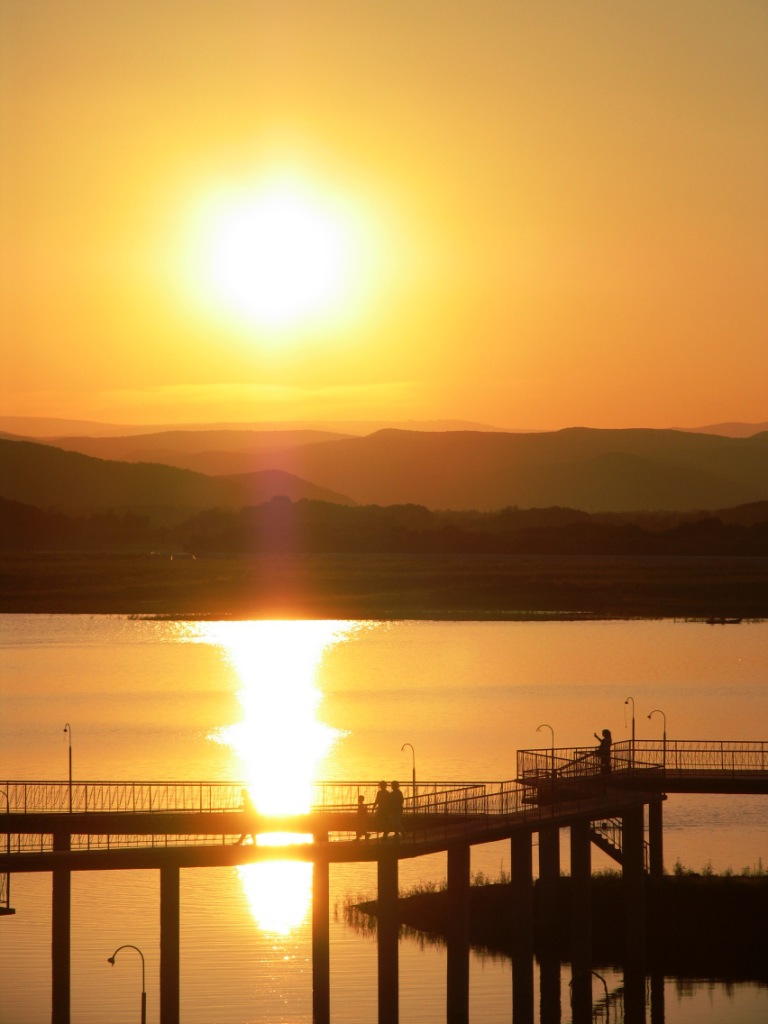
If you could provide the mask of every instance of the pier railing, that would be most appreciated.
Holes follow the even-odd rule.
[[[628,740],[614,743],[611,752],[611,771],[619,771],[657,769],[685,774],[747,775],[757,773],[768,773],[768,741],[685,740]],[[601,774],[602,762],[594,746],[588,748],[578,747],[523,750],[517,753],[517,777],[522,782],[551,777],[562,779]]]
[[[0,792],[8,797],[0,808],[0,823],[3,813],[153,813],[213,813],[241,810],[244,782],[114,782],[100,781],[78,782],[45,781],[33,782],[8,781],[0,783]],[[357,808],[359,796],[363,796],[368,806],[372,806],[379,784],[374,781],[338,782],[319,781],[310,785],[304,807],[292,808],[292,813],[310,813],[314,811],[340,811]],[[453,781],[426,781],[414,787],[409,783],[402,786],[407,808],[427,812],[444,811],[449,803],[475,797],[485,791],[488,783]]]
[[[621,807],[642,798],[651,777],[667,776],[768,777],[768,741],[635,740],[614,743],[608,775],[594,747],[525,750],[518,753],[516,779],[490,782],[436,781],[402,784],[407,839],[413,841],[497,833],[519,824],[532,824],[576,814],[610,817],[621,812]],[[8,781],[0,784],[0,836],[4,815],[80,815],[71,830],[61,821],[73,849],[137,846],[201,845],[233,842],[248,825],[248,819],[218,820],[205,830],[205,815],[238,812],[242,807],[243,782],[175,781],[108,782]],[[317,815],[317,828],[332,840],[354,839],[357,830],[356,811],[360,795],[371,811],[378,781],[317,781],[308,788],[305,807],[291,809],[292,815]],[[52,849],[55,822],[41,821],[27,828],[17,818],[6,834],[6,853]],[[124,815],[128,826],[132,816],[194,814],[202,817],[176,830],[173,822],[164,822],[150,834],[141,834],[142,822],[136,818],[136,835],[114,824],[114,814]],[[266,831],[270,816],[257,810],[258,831]],[[111,836],[98,818],[101,814],[113,815]],[[366,827],[373,834],[382,830],[371,813]],[[221,835],[222,825],[233,830]]]
[[[71,851],[82,850],[224,844],[231,844],[251,824],[247,819],[230,821],[224,834],[220,817],[206,831],[204,821],[208,814],[241,810],[241,783],[110,783],[104,782],[72,783],[71,794],[68,782],[8,782],[4,791],[8,793],[7,812],[16,816],[45,816],[27,831],[17,817],[7,836],[7,854],[52,851],[56,827],[67,833]],[[600,815],[607,801],[613,805],[638,798],[629,788],[607,796],[603,780],[586,777],[548,801],[530,798],[531,788],[514,780],[487,782],[427,782],[404,786],[407,793],[404,804],[405,841],[426,842],[497,832],[511,825],[551,820],[559,814],[593,810]],[[371,805],[379,784],[368,781],[354,782],[317,782],[312,787],[311,806],[301,813],[311,817],[298,819],[311,832],[313,823],[333,841],[354,839],[359,826],[355,812],[360,794]],[[139,831],[147,816],[185,814],[197,814],[194,833],[166,820],[150,835]],[[275,819],[257,815],[256,832],[266,832]],[[366,828],[372,835],[381,834],[381,824],[369,813]],[[126,820],[120,829],[114,823],[115,813]],[[309,841],[296,835],[288,843]],[[69,829],[70,805],[74,818]],[[4,815],[0,810],[0,835]]]

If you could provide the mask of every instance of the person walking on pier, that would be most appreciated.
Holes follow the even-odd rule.
[[[241,789],[241,808],[246,816],[246,822],[251,823],[256,811],[252,798],[246,788]],[[235,845],[242,845],[249,834],[253,843],[256,844],[256,837],[255,833],[244,832],[236,842]]]
[[[387,787],[387,782],[383,780],[378,783],[379,787],[374,801],[375,815],[376,823],[377,827],[376,831],[382,833],[382,839],[386,841],[391,830],[392,832],[391,813],[391,795]]]
[[[602,774],[609,774],[611,771],[611,758],[612,736],[609,729],[603,729],[601,737],[594,733],[595,738],[599,741],[597,751],[600,762],[600,769]]]
[[[390,804],[391,808],[391,822],[394,833],[394,838],[399,839],[404,837],[403,826],[403,812],[404,796],[397,780],[393,780],[391,783]]]

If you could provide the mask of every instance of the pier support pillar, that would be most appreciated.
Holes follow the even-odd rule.
[[[542,829],[539,833],[539,873],[537,907],[537,916],[540,922],[546,944],[551,944],[555,938],[557,922],[560,878],[560,828],[551,826]]]
[[[555,955],[547,954],[540,958],[540,1024],[561,1024],[562,1017],[561,998],[561,966],[559,958]]]
[[[664,1024],[665,1018],[665,981],[664,974],[657,969],[651,974],[650,983],[651,994],[650,999],[650,1024]]]
[[[622,866],[625,907],[625,929],[626,955],[628,960],[634,962],[643,960],[645,947],[645,919],[646,915],[645,900],[644,831],[644,809],[641,805],[626,810],[622,816],[622,845],[623,861]]]
[[[663,802],[660,800],[649,803],[648,807],[649,843],[649,868],[651,878],[656,879],[663,877],[664,869],[663,844]]]
[[[624,970],[624,1024],[646,1024],[646,988],[644,968],[642,961],[633,961],[628,959],[625,963]]]
[[[512,1018],[515,1024],[534,1024],[535,996],[533,958],[532,950],[525,951],[519,950],[512,953]]]
[[[527,952],[532,949],[533,937],[533,888],[532,865],[532,836],[530,832],[515,832],[511,839],[511,881],[513,904],[513,912],[516,917],[513,943],[516,950]]]
[[[52,1024],[69,1024],[70,1020],[71,917],[71,873],[69,868],[58,868],[53,870],[52,889],[52,1013],[51,1018]],[[53,849],[57,852],[69,852],[71,843],[69,832],[61,832],[53,834]]]
[[[170,866],[160,868],[160,1024],[179,1024],[180,1004],[180,872],[178,867]]]
[[[570,830],[571,892],[571,933],[572,967],[571,996],[574,1023],[591,1020],[592,1002],[591,952],[592,942],[591,867],[591,851],[590,822],[586,819],[572,823]]]
[[[511,877],[513,912],[516,918],[513,933],[512,984],[512,1007],[515,1024],[533,1024],[534,1014],[533,925],[532,833],[525,831],[514,833],[511,838]]]
[[[378,944],[378,1024],[398,1024],[399,1004],[398,938],[399,932],[397,903],[398,899],[398,862],[396,850],[384,848],[381,850],[378,861],[378,893],[377,898],[378,920],[377,924]]]
[[[448,865],[447,871],[449,914],[447,957],[446,1017],[448,1024],[467,1024],[469,1013],[469,931],[470,909],[470,845],[460,845],[449,848],[447,857]]]
[[[313,1024],[330,1024],[330,936],[329,913],[330,900],[329,891],[329,861],[317,858],[313,861],[312,916],[312,988]]]

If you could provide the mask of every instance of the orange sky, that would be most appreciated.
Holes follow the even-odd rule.
[[[1,413],[135,422],[464,418],[512,428],[680,426],[767,418],[768,7],[763,0],[189,0],[6,0],[0,7],[2,319]]]

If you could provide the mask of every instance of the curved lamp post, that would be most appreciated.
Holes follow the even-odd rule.
[[[142,970],[141,1014],[141,1024],[146,1024],[146,1002],[145,979],[145,962],[143,953],[137,946],[129,944],[124,944],[117,948],[111,957],[107,958],[108,962],[114,966],[117,954],[123,949],[129,948],[135,950],[141,958]]]
[[[661,714],[663,721],[663,739],[662,743],[663,757],[663,768],[665,771],[666,763],[667,733],[666,728],[666,716],[664,711],[660,709],[653,709],[647,716],[650,721],[653,714]]]
[[[412,790],[414,801],[415,803],[416,795],[416,772],[415,751],[413,746],[411,743],[407,742],[401,746],[401,753],[406,747],[410,748],[412,756]]]
[[[632,711],[631,726],[631,765],[634,766],[635,756],[635,705],[634,698],[631,696],[625,700],[625,706],[631,702]]]
[[[72,733],[72,728],[69,723],[65,723],[63,732],[68,734],[69,744],[68,756],[69,776],[69,812],[72,813]]]
[[[554,779],[555,773],[554,737],[554,730],[552,726],[545,723],[538,725],[536,731],[539,732],[543,729],[549,729],[551,734],[551,774]]]

